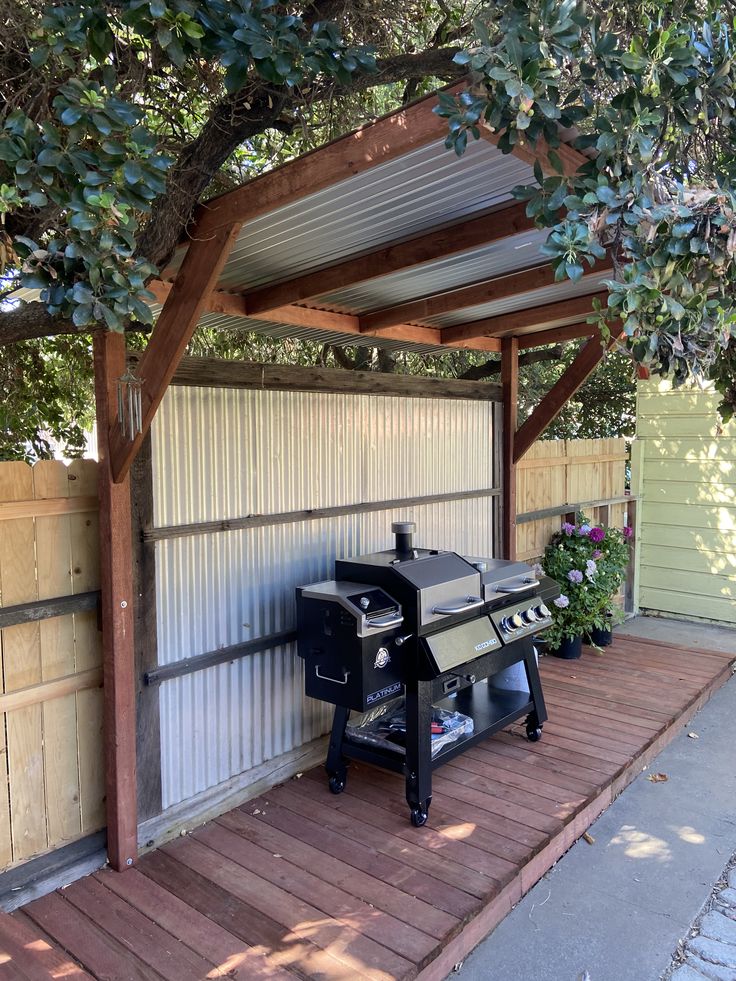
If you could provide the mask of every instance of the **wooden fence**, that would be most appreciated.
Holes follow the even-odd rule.
[[[21,462],[0,463],[0,652],[2,659],[2,691],[0,705],[0,870],[104,827],[104,780],[102,746],[102,692],[101,643],[97,618],[97,591],[99,586],[97,508],[97,462],[84,459],[67,467],[60,461],[42,461],[31,467]]]
[[[581,509],[592,522],[621,527],[627,522],[627,513],[632,504],[625,495],[625,464],[627,455],[625,439],[605,438],[601,439],[559,440],[537,441],[517,466],[517,558],[522,559],[536,559],[542,555],[545,547],[568,513]]]

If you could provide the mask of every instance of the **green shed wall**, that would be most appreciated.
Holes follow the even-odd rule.
[[[640,497],[637,520],[638,561],[635,594],[640,609],[736,624],[736,425],[721,427],[717,411],[718,395],[711,389],[685,388],[674,391],[668,383],[651,380],[639,383],[637,399],[637,437],[632,447],[632,492]]]

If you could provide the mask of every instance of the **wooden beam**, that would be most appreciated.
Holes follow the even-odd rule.
[[[113,478],[117,483],[124,478],[143,441],[178,363],[190,340],[211,293],[215,286],[239,231],[239,223],[231,223],[217,231],[211,241],[198,241],[191,244],[175,282],[166,299],[139,367],[142,384],[142,430],[131,441],[123,432],[119,420],[115,420],[110,433],[110,459]]]
[[[503,415],[502,491],[503,497],[503,551],[505,559],[512,560],[516,559],[516,473],[514,452],[518,410],[518,342],[516,338],[503,338],[501,371],[502,381]]]
[[[357,335],[361,334],[359,318],[354,315],[322,310],[317,308],[291,305],[252,315],[247,306],[247,298],[242,295],[223,291],[213,291],[205,302],[206,312],[222,313],[228,316],[247,318],[268,323],[281,323],[314,329]],[[435,328],[406,324],[400,324],[386,331],[368,331],[369,336],[377,336],[414,343],[441,346],[440,331]],[[173,284],[154,279],[147,287],[154,293],[158,302],[164,303],[171,293]],[[494,352],[500,351],[500,342],[481,337],[464,346],[470,349]]]
[[[356,283],[367,281],[473,249],[535,229],[534,220],[526,217],[526,203],[513,203],[452,225],[427,232],[406,241],[386,246],[365,255],[352,258],[323,269],[311,272],[284,282],[264,287],[245,293],[250,315],[339,290]]]
[[[582,385],[599,364],[607,350],[614,346],[618,339],[613,335],[605,346],[598,338],[592,338],[582,349],[576,358],[542,400],[516,433],[514,452],[514,464],[518,463],[524,455],[559,413],[566,403]]]
[[[441,378],[385,372],[361,371],[319,367],[308,367],[206,358],[183,357],[172,380],[173,385],[253,389],[399,396],[404,398],[482,400],[501,401],[500,387],[496,381]],[[140,356],[137,352],[129,352],[129,361],[135,365]]]
[[[557,154],[562,165],[564,176],[571,177],[576,174],[579,169],[590,162],[590,158],[565,142],[561,142],[560,146],[556,148],[551,148],[545,139],[541,137],[534,146],[523,139],[513,147],[513,155],[532,166],[538,160],[545,176],[557,176],[558,172],[550,162],[549,155],[551,149]],[[480,127],[481,137],[494,145],[498,143],[501,134],[492,130],[487,122],[482,121]]]
[[[597,297],[604,305],[608,295],[605,291],[561,300],[505,314],[444,328],[442,332],[442,344],[453,344],[468,341],[480,336],[506,336],[517,335],[523,331],[535,328],[541,329],[562,326],[572,321],[579,322],[581,318],[594,314],[593,301]]]
[[[443,141],[447,132],[447,122],[433,111],[437,103],[437,93],[432,93],[418,101],[290,162],[204,204],[197,211],[193,237],[196,241],[210,236],[219,229],[226,227],[234,220],[243,222],[288,204],[432,143]],[[445,91],[458,92],[465,88],[465,83],[458,83]]]
[[[599,331],[595,324],[585,322],[561,327],[556,327],[541,331],[518,336],[520,351],[540,346],[564,343],[572,340],[599,335]]]
[[[429,318],[547,287],[555,284],[555,274],[551,264],[543,264],[459,288],[384,309],[360,317],[360,327],[363,332],[381,331],[397,323],[425,321]],[[588,272],[588,276],[600,276],[609,270],[599,264]]]
[[[130,482],[126,476],[116,483],[111,466],[109,435],[117,401],[116,381],[125,371],[125,335],[106,331],[95,334],[93,344],[99,463],[98,474],[101,599],[104,691],[104,727],[103,731],[108,854],[110,865],[119,872],[133,864],[137,857],[137,829],[134,640]]]

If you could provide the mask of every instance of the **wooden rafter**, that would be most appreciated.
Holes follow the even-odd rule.
[[[293,304],[252,315],[247,306],[247,298],[239,294],[213,290],[205,301],[204,312],[222,313],[228,316],[253,319],[269,323],[280,323],[326,331],[331,331],[354,335],[361,335],[360,321],[357,316]],[[439,329],[408,324],[399,324],[387,331],[371,331],[365,333],[390,339],[422,344],[440,345],[440,334]],[[156,280],[147,285],[159,302],[165,303],[172,290],[172,284]],[[481,338],[465,346],[471,349],[490,352],[500,351],[500,343],[491,338]]]
[[[444,328],[442,332],[442,344],[466,342],[481,336],[494,337],[517,334],[535,328],[540,330],[557,326],[564,326],[572,321],[579,322],[581,318],[594,314],[593,301],[595,297],[605,304],[608,294],[603,291],[582,296],[565,299],[505,314]]]
[[[429,144],[446,138],[448,122],[434,112],[437,102],[437,92],[431,94],[411,104],[259,177],[201,206],[197,211],[193,238],[206,237],[235,220],[243,222],[295,201]],[[522,142],[511,152],[524,162],[532,164],[537,158],[546,172],[554,171],[548,159],[549,148],[543,140],[536,149]],[[572,174],[581,165],[588,162],[588,158],[564,142],[556,151],[562,161],[565,173]],[[494,145],[498,144],[499,136],[484,127],[482,137]],[[466,82],[459,82],[443,90],[451,94],[465,90]]]
[[[526,216],[526,204],[515,202],[460,223],[427,232],[406,241],[388,245],[367,254],[346,260],[326,268],[308,273],[274,285],[265,286],[245,294],[250,315],[339,290],[359,282],[363,282],[487,245],[534,229],[534,221]]]
[[[445,139],[448,123],[433,111],[437,103],[436,92],[416,102],[290,162],[214,199],[198,209],[193,237],[197,241],[236,220],[243,222],[288,204],[427,145]],[[463,90],[464,82],[447,89],[451,92]]]
[[[605,353],[615,345],[618,337],[612,336],[604,346],[598,338],[592,338],[582,349],[578,355],[515,434],[513,458],[515,465],[519,461],[559,413],[566,403],[582,385],[599,364]]]
[[[165,302],[139,367],[139,375],[142,380],[142,430],[131,440],[124,434],[118,418],[110,430],[111,467],[114,479],[117,483],[126,476],[149,428],[158,407],[218,279],[239,231],[240,224],[236,222],[217,230],[211,241],[195,242],[190,246],[176,280]]]
[[[515,145],[513,152],[515,156],[532,166],[538,161],[545,175],[557,175],[558,172],[552,164],[549,157],[551,149],[546,140],[542,138],[533,146],[523,140]],[[561,142],[559,146],[554,149],[562,165],[563,176],[572,177],[581,167],[590,162],[589,158],[582,153],[565,142]],[[491,129],[485,122],[480,128],[481,137],[494,145],[498,143],[500,135]]]
[[[421,322],[433,317],[547,287],[555,284],[555,274],[551,264],[544,264],[473,284],[381,310],[360,317],[360,326],[362,332],[382,331],[397,323],[408,322]],[[599,276],[609,270],[599,265],[588,272],[587,276]]]

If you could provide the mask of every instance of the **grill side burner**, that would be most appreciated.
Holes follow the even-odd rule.
[[[396,536],[396,548],[335,562],[336,579],[297,588],[298,653],[305,659],[305,693],[336,705],[326,766],[333,792],[344,790],[349,758],[361,759],[405,774],[412,824],[425,824],[431,799],[431,771],[473,743],[525,716],[528,738],[536,740],[547,717],[532,639],[552,622],[546,603],[559,594],[557,584],[547,578],[538,581],[527,564],[461,556],[453,552],[419,548],[413,546],[413,522],[397,522],[391,527]],[[402,694],[405,698],[405,753],[349,738],[345,730],[351,710],[364,712],[388,703]],[[462,735],[432,758],[431,721],[438,708],[471,716],[475,731]],[[493,678],[505,668],[523,662],[529,691],[510,691],[493,686]]]

